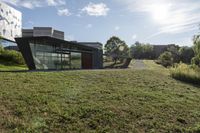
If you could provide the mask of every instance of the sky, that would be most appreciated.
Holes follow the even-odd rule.
[[[144,43],[159,44],[175,44],[183,46],[192,46],[192,39],[194,35],[199,33],[200,15],[200,0],[0,0],[1,1],[5,2],[23,13],[23,28],[42,27],[51,27],[65,32],[65,36],[66,40],[74,41],[99,42],[105,44],[108,39],[112,36],[118,36],[129,45],[133,44],[137,41]]]

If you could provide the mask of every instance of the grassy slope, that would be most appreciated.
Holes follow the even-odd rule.
[[[165,69],[156,70],[154,65],[154,69],[144,70],[130,70],[132,69],[122,70],[78,71],[54,72],[14,73],[0,73],[0,129],[4,132],[15,131],[40,132],[92,132],[96,131],[101,132],[126,132],[130,131],[135,132],[165,132],[170,131],[175,132],[187,130],[196,131],[200,124],[200,108],[199,104],[200,98],[200,91],[199,87],[196,87],[176,81],[161,71]]]

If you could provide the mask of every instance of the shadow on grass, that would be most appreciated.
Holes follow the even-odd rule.
[[[108,66],[103,67],[106,69],[124,69],[128,68],[132,60],[132,58],[126,58],[124,62],[125,63],[114,63]]]
[[[177,81],[182,83],[185,84],[192,85],[192,86],[200,88],[200,82],[198,81],[192,81],[187,79],[181,78],[181,79],[176,77],[170,76]]]

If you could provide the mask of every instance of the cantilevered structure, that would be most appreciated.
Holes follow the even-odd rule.
[[[77,69],[101,69],[103,66],[103,52],[102,47],[96,47],[88,46],[83,43],[73,42],[67,41],[60,39],[48,36],[39,36],[35,37],[25,37],[17,38],[15,39],[22,54],[29,69],[32,70],[56,70]],[[96,43],[96,44],[101,45],[100,43]]]

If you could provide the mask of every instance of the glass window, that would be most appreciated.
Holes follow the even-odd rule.
[[[71,52],[71,68],[74,69],[81,69],[82,67],[81,57],[81,53],[73,52]]]
[[[70,69],[70,54],[62,54],[62,69]]]
[[[31,51],[33,56],[34,62],[36,66],[36,69],[69,69],[70,67],[70,58],[69,54],[62,53],[59,51],[58,53],[55,46],[53,45],[46,45],[36,44],[30,43]]]

